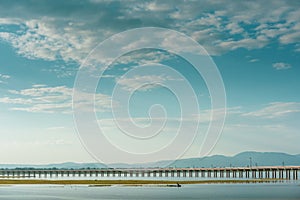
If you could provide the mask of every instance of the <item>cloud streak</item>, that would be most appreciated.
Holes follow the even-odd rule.
[[[4,74],[0,74],[0,83],[6,83],[7,79],[8,79],[12,78],[8,75]]]
[[[242,114],[242,116],[251,117],[256,117],[260,118],[271,119],[283,117],[289,115],[289,114],[298,113],[300,112],[300,103],[298,102],[272,102],[265,107],[259,110],[254,111]]]
[[[34,85],[34,87],[32,88],[20,90],[10,90],[10,97],[4,97],[0,98],[0,103],[7,104],[11,106],[11,110],[28,112],[35,113],[59,113],[68,114],[72,112],[72,100],[73,88],[69,88],[65,86],[47,87],[40,85]],[[111,102],[110,97],[106,95],[102,94],[95,94],[95,105],[98,112],[105,112],[106,109],[110,108]],[[83,109],[90,109],[90,99],[86,99],[91,96],[83,93],[81,95],[81,101],[79,106]]]
[[[275,68],[277,70],[285,70],[291,68],[291,65],[287,63],[279,62],[277,63],[273,63],[273,68]]]

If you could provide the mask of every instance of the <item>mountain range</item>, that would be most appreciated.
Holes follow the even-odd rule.
[[[179,168],[188,167],[234,167],[257,166],[300,166],[300,154],[292,155],[284,153],[274,152],[262,152],[246,151],[233,156],[216,155],[199,158],[194,158],[180,159],[175,161],[165,160],[156,162],[146,163],[129,164],[123,163],[115,163],[108,166],[111,168],[130,168],[163,167],[175,167]],[[0,169],[26,168],[47,168],[70,169],[95,168],[107,168],[106,164],[98,163],[83,163],[65,162],[67,163],[51,164],[41,165],[19,164],[0,164]]]

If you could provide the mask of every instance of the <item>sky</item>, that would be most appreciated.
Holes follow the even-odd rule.
[[[0,9],[0,163],[24,163],[31,164],[73,162],[146,162],[167,159],[175,159],[219,154],[232,155],[245,151],[273,151],[299,155],[300,127],[300,68],[299,64],[300,52],[300,3],[296,1],[273,0],[269,1],[164,1],[110,1],[106,0],[74,1],[1,1]],[[198,55],[197,63],[216,75],[207,79],[182,55],[177,55],[185,51],[196,54],[196,50],[187,41],[196,41],[202,49]],[[106,59],[120,48],[124,54],[114,59],[106,69],[101,65],[109,63]],[[103,135],[118,151],[111,150],[102,143],[94,133]],[[137,47],[155,44],[166,49],[155,48],[133,49]],[[88,87],[94,80],[96,84],[93,90],[84,91],[81,87]],[[89,73],[87,79],[79,79],[84,70]],[[169,146],[173,146],[174,154],[163,150]],[[213,102],[221,102],[224,107],[213,107]],[[215,136],[211,136],[210,130],[220,130]],[[137,30],[129,37],[124,37],[131,30]],[[179,129],[183,131],[182,136],[178,136]],[[89,126],[100,127],[96,131]],[[213,138],[210,144],[205,138]],[[224,114],[226,110],[226,117],[223,125]],[[201,63],[202,59],[208,63]],[[225,97],[222,92],[224,86]]]

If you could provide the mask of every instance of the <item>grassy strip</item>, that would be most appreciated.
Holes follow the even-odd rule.
[[[158,180],[28,180],[22,179],[24,180],[16,179],[0,179],[0,185],[4,185],[25,184],[47,184],[74,185],[142,185],[157,184],[155,185],[162,184],[178,184],[176,183],[183,184],[216,184],[216,183],[220,184],[225,183],[223,184],[230,183],[232,184],[237,183],[258,183],[275,182],[280,180],[278,179],[262,179],[240,180],[201,180],[189,181],[182,180],[178,181]]]

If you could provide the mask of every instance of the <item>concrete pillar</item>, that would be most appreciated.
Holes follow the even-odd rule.
[[[171,173],[171,177],[174,177],[175,172],[172,170]]]
[[[181,177],[181,172],[179,171],[177,171],[177,177]]]
[[[243,178],[244,176],[244,172],[240,170],[239,171],[239,178]]]
[[[283,177],[283,170],[279,170],[279,179],[282,179]]]
[[[228,170],[226,170],[226,178],[230,178],[230,171]]]
[[[193,171],[191,170],[189,170],[189,177],[193,177]]]
[[[273,170],[272,178],[276,179],[277,177],[277,169]]]
[[[256,176],[256,170],[252,170],[252,178],[254,178],[255,180]]]
[[[217,171],[215,170],[213,171],[214,175],[214,178],[217,178]]]
[[[202,178],[205,177],[205,171],[203,170],[201,170],[201,176]]]
[[[263,177],[263,170],[260,170],[259,174],[259,178],[262,179]]]
[[[290,180],[290,170],[287,169],[286,172],[286,179]]]
[[[169,177],[169,171],[165,171],[165,177]]]
[[[164,172],[160,171],[159,172],[159,177],[162,177],[162,173]]]
[[[211,176],[211,171],[209,169],[207,172],[207,177],[210,178]]]

